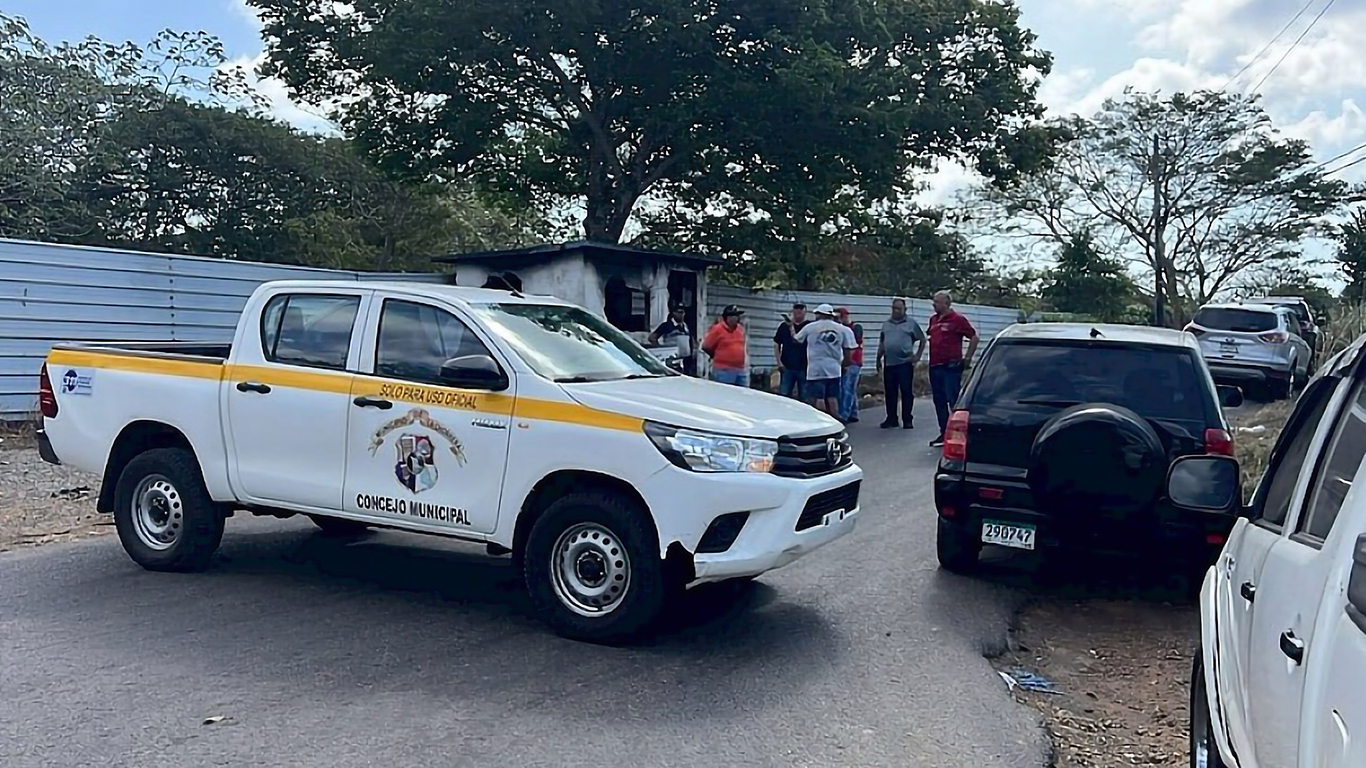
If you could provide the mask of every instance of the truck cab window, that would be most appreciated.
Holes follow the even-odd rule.
[[[361,297],[306,294],[282,294],[271,299],[262,314],[261,336],[264,356],[270,362],[345,371],[355,321]]]
[[[1273,452],[1268,470],[1262,479],[1253,502],[1253,521],[1259,524],[1278,530],[1283,527],[1288,516],[1291,499],[1315,433],[1337,384],[1337,379],[1322,379],[1306,390],[1288,421]]]
[[[1366,387],[1357,383],[1355,395],[1338,420],[1313,480],[1305,511],[1297,525],[1297,532],[1317,544],[1326,539],[1356,476],[1366,452]]]
[[[428,305],[392,299],[385,301],[381,313],[376,351],[375,374],[383,377],[439,384],[441,368],[447,360],[470,355],[489,354],[488,349],[461,320],[447,311]]]

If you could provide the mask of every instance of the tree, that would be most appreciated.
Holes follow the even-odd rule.
[[[1123,264],[1100,253],[1090,233],[1083,231],[1070,237],[1067,243],[1058,250],[1055,266],[1047,273],[1041,296],[1055,311],[1084,315],[1106,322],[1120,321],[1130,317],[1130,308],[1139,298]]]
[[[1053,125],[1066,138],[1046,169],[1014,188],[986,190],[989,207],[1013,221],[1010,232],[1063,245],[1079,232],[1093,230],[1099,243],[1152,274],[1156,318],[1179,323],[1193,308],[1232,286],[1238,274],[1298,258],[1300,239],[1315,232],[1347,199],[1349,185],[1329,178],[1314,164],[1306,143],[1277,136],[1256,97],[1204,91],[1165,98],[1129,91],[1123,100],[1108,100],[1094,119],[1068,118]]]
[[[1343,292],[1343,298],[1350,301],[1359,302],[1366,300],[1366,208],[1354,211],[1348,222],[1338,228],[1335,238],[1337,242],[1337,260],[1342,271],[1347,280],[1347,285]]]
[[[108,44],[92,38],[77,45],[52,46],[33,36],[22,20],[0,16],[0,236],[333,267],[372,269],[424,268],[432,254],[519,244],[538,232],[538,220],[504,215],[487,203],[485,191],[470,183],[442,180],[414,186],[386,178],[344,139],[307,135],[263,115],[241,72],[228,66],[220,42],[202,33],[164,32],[146,46]]]
[[[965,158],[994,178],[1007,178],[1031,161],[1032,144],[1018,130],[1041,112],[1034,98],[1039,73],[1048,71],[1049,59],[1020,25],[1016,6],[991,0],[929,0],[891,4],[876,0],[746,0],[718,5],[710,0],[655,2],[616,0],[419,0],[341,4],[325,0],[249,0],[262,14],[270,56],[264,69],[310,103],[331,106],[340,121],[384,168],[420,179],[439,171],[478,180],[524,206],[582,206],[584,234],[593,240],[621,241],[641,199],[654,194],[697,213],[714,204],[800,217],[839,196],[863,200],[889,199],[908,183],[907,169],[928,167],[937,157]],[[791,243],[807,229],[784,227]]]

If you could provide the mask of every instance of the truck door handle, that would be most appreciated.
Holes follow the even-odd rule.
[[[392,401],[370,396],[361,396],[354,399],[353,403],[357,406],[377,408],[381,410],[390,410],[393,406]]]
[[[239,382],[235,388],[240,392],[254,392],[262,394],[267,394],[271,392],[271,387],[267,385],[255,382]]]
[[[1297,638],[1292,630],[1287,630],[1280,635],[1279,642],[1280,650],[1297,665],[1302,664],[1304,655],[1305,645],[1303,641]]]
[[[1240,593],[1243,598],[1250,603],[1255,601],[1256,587],[1252,582],[1243,582],[1240,587]]]

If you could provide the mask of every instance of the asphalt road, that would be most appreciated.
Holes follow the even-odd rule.
[[[322,538],[308,522],[232,519],[217,563],[207,574],[173,575],[146,573],[130,562],[112,537],[0,555],[0,766],[118,766],[191,768],[201,766],[432,767],[481,766],[860,766],[1012,768],[1045,764],[1046,741],[1031,712],[1013,703],[982,653],[1003,643],[1015,594],[1000,586],[939,573],[934,556],[929,408],[921,401],[916,431],[878,431],[875,412],[854,428],[857,459],[867,472],[861,520],[855,533],[730,596],[713,591],[690,597],[670,632],[648,647],[613,649],[560,640],[532,618],[516,572],[472,548],[423,537],[383,532],[352,543]]]

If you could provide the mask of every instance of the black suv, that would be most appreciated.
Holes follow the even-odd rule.
[[[1047,548],[1130,553],[1147,544],[1164,557],[1180,557],[1196,568],[1214,560],[1237,517],[1225,511],[1176,506],[1167,492],[1168,470],[1179,457],[1205,454],[1232,456],[1232,439],[1221,407],[1241,405],[1243,395],[1236,388],[1216,387],[1194,336],[1180,331],[1136,326],[1041,323],[1009,326],[995,338],[972,373],[951,416],[935,481],[938,557],[943,568],[961,572],[974,567],[984,543],[1028,550]]]

